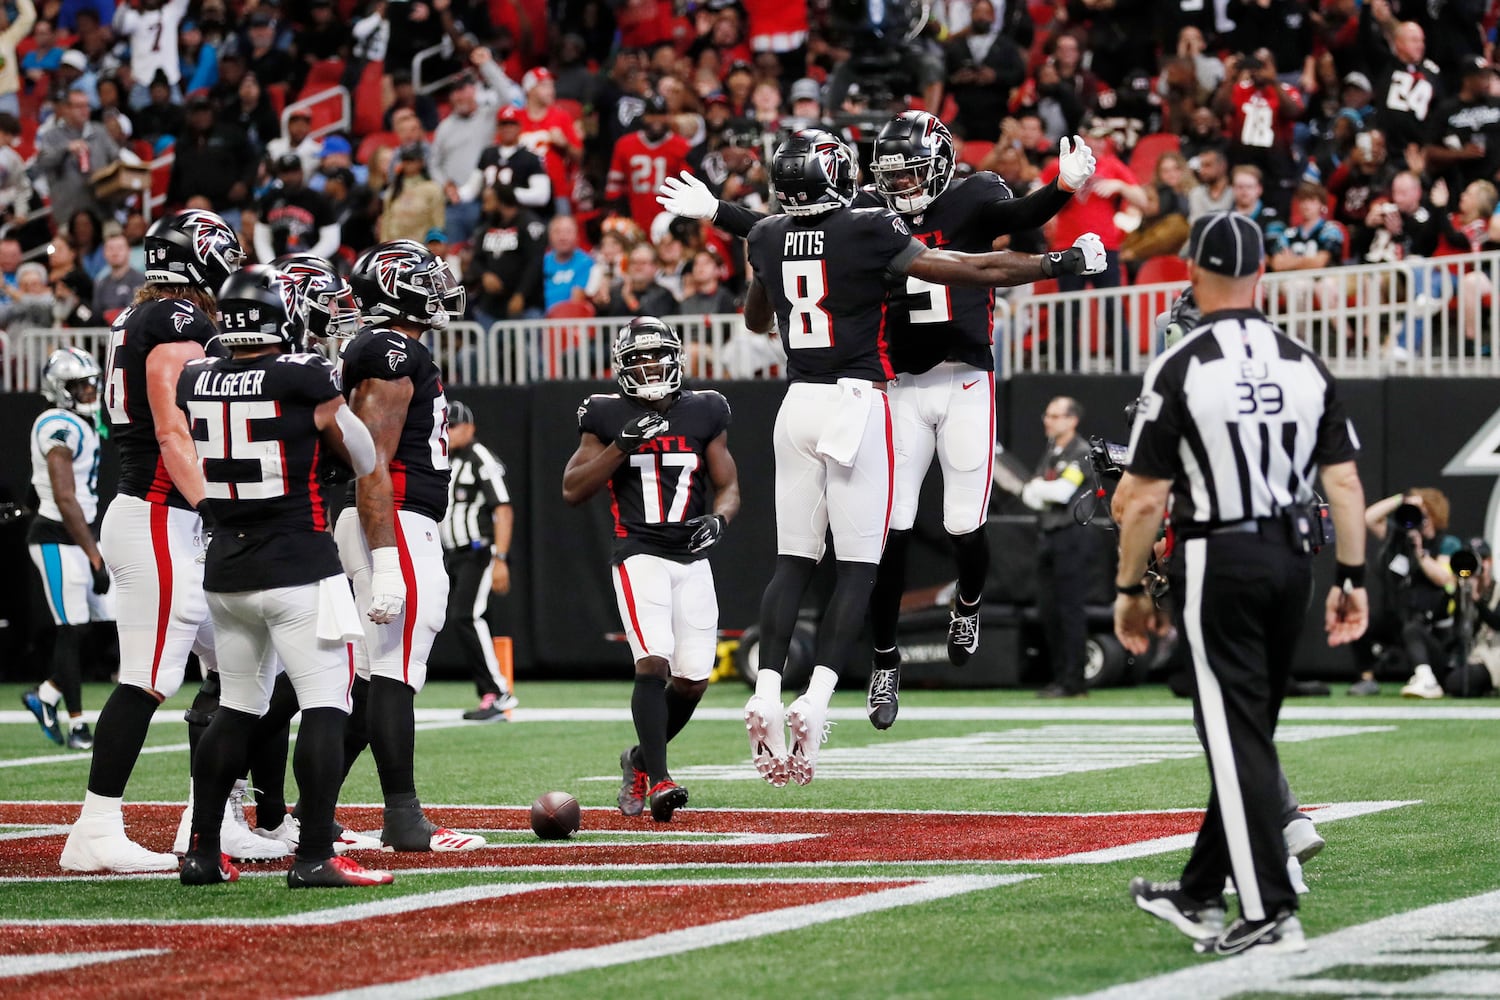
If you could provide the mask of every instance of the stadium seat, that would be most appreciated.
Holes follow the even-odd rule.
[[[356,137],[383,131],[384,111],[382,100],[382,86],[383,62],[370,62],[365,65],[354,95],[351,130]]]
[[[548,328],[546,337],[547,364],[544,376],[549,379],[562,377],[564,371],[563,362],[564,353],[591,339],[591,331],[570,326]],[[545,312],[546,318],[559,319],[585,319],[594,317],[596,313],[593,303],[568,300],[555,305]]]
[[[1157,315],[1169,309],[1180,292],[1180,288],[1141,290],[1127,299],[1126,314],[1127,323],[1136,330],[1138,347],[1142,354],[1149,356],[1155,334],[1155,322]],[[1142,286],[1165,284],[1179,284],[1188,280],[1188,267],[1185,261],[1174,255],[1160,255],[1146,260],[1137,275],[1135,285]]]
[[[317,61],[310,66],[308,74],[298,99],[305,98],[341,83],[344,70],[344,61],[335,57]]]
[[[1188,266],[1186,261],[1175,255],[1160,255],[1147,259],[1139,270],[1135,282],[1136,286],[1172,282],[1186,282],[1188,278]]]
[[[995,145],[994,143],[977,140],[968,140],[964,142],[962,151],[959,157],[960,162],[969,164],[978,170]]]
[[[1154,174],[1156,163],[1164,153],[1180,151],[1180,141],[1178,135],[1167,133],[1157,133],[1141,137],[1136,144],[1130,158],[1129,167],[1141,184],[1149,183]]]
[[[265,86],[265,93],[275,114],[279,119],[287,103],[287,87],[285,83],[273,83]]]
[[[393,132],[381,131],[377,130],[364,136],[357,147],[354,159],[357,164],[368,164],[379,148],[395,148],[399,146],[399,140]]]

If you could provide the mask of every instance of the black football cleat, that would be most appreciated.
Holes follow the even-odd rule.
[[[631,747],[622,752],[620,759],[622,782],[617,797],[617,801],[621,814],[629,817],[640,816],[644,811],[649,785],[649,777],[647,772],[636,767],[635,756],[638,747]]]
[[[334,888],[363,887],[392,884],[395,878],[391,872],[375,869],[366,869],[350,857],[336,856],[320,861],[295,861],[288,872],[287,879],[289,888]]]
[[[1196,900],[1182,891],[1177,881],[1154,883],[1138,876],[1130,881],[1129,891],[1136,905],[1143,910],[1167,922],[1197,942],[1212,942],[1223,932],[1226,910],[1223,896],[1208,901]]]
[[[876,652],[872,671],[867,691],[867,716],[876,730],[887,730],[895,723],[899,709],[900,657],[896,650]]]
[[[950,612],[947,648],[949,662],[955,666],[964,666],[978,648],[979,642],[979,604],[969,605],[962,603],[956,593]]]
[[[1274,918],[1251,922],[1242,918],[1235,921],[1217,937],[1197,940],[1194,945],[1195,953],[1224,956],[1240,954],[1253,949],[1256,954],[1291,953],[1304,952],[1307,946],[1300,921],[1294,913],[1283,911]]]
[[[689,797],[689,791],[669,779],[659,783],[650,790],[648,797],[652,819],[657,822],[670,822],[676,810],[686,805]]]
[[[212,885],[238,881],[240,873],[227,855],[220,854],[217,859],[210,859],[194,853],[184,855],[179,874],[181,885]]]

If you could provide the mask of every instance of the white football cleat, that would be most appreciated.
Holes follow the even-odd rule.
[[[744,715],[753,764],[760,775],[774,787],[784,787],[789,779],[784,711],[780,702],[755,694],[746,704]]]
[[[360,833],[336,825],[333,846],[336,855],[341,855],[348,851],[355,850],[382,850],[383,846],[379,836]]]
[[[487,845],[487,841],[482,836],[462,833],[446,828],[438,828],[431,835],[430,843],[432,852],[458,852],[476,850]]]
[[[125,833],[122,814],[114,813],[80,818],[71,829],[61,855],[60,866],[65,871],[133,873],[178,871],[178,859],[174,854],[153,852],[131,841]]]
[[[1283,833],[1288,855],[1301,863],[1309,861],[1321,851],[1326,843],[1310,818],[1303,816],[1292,820],[1284,826]]]
[[[821,744],[827,741],[831,724],[827,720],[827,707],[817,707],[804,695],[794,701],[787,710],[786,721],[790,736],[790,748],[787,758],[787,767],[790,778],[800,785],[808,785],[813,779]]]
[[[287,856],[291,851],[283,841],[260,835],[251,830],[243,817],[243,786],[239,783],[226,801],[220,832],[220,851],[233,860],[250,862],[274,860]],[[176,854],[187,854],[191,833],[193,804],[191,795],[180,821],[173,849]]]
[[[289,852],[296,850],[300,841],[300,823],[294,815],[287,813],[281,822],[274,830],[267,830],[257,827],[251,831],[258,836],[281,842]]]

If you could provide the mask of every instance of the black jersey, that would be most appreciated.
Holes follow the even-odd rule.
[[[204,586],[207,591],[240,592],[306,584],[340,573],[336,548],[327,528],[326,508],[319,484],[321,437],[315,423],[316,407],[340,395],[334,367],[319,354],[277,354],[245,359],[204,358],[186,364],[177,384],[177,402],[186,415],[205,479],[207,506],[216,526],[205,563]]]
[[[189,342],[206,345],[217,333],[208,315],[188,300],[164,298],[129,307],[112,324],[105,373],[104,401],[111,438],[118,444],[120,456],[119,493],[182,508],[189,506],[172,482],[163,463],[147,391],[147,358],[152,349],[166,343]]]
[[[907,275],[904,284],[891,291],[891,307],[888,314],[892,366],[897,373],[920,374],[949,359],[985,370],[993,370],[993,322],[994,288],[950,287]],[[990,252],[995,238],[1001,234],[987,210],[993,205],[1014,199],[1011,190],[999,176],[986,170],[950,186],[921,213],[902,216],[915,238],[929,248],[945,248],[972,253]],[[884,207],[884,202],[871,190],[865,189],[856,198],[855,207]]]
[[[772,305],[788,360],[787,371],[792,382],[833,383],[844,376],[882,382],[895,377],[889,357],[886,313],[889,287],[906,279],[906,269],[923,250],[901,218],[885,209],[861,208],[835,211],[812,217],[773,215],[758,222],[748,236],[749,260]]]
[[[1458,191],[1475,180],[1490,180],[1500,173],[1500,100],[1485,95],[1471,101],[1455,96],[1442,102],[1434,115],[1434,142],[1456,151],[1468,145],[1476,145],[1484,153],[1480,158],[1453,162],[1447,173],[1450,191]]]
[[[342,354],[342,381],[345,392],[351,399],[358,385],[367,379],[392,380],[409,377],[414,389],[395,454],[389,464],[395,508],[411,510],[441,522],[446,510],[450,474],[447,429],[447,402],[439,371],[427,348],[418,340],[386,327],[369,327],[358,333]]]
[[[720,392],[682,390],[665,413],[668,431],[646,442],[617,467],[609,483],[616,541],[611,562],[618,563],[635,554],[651,554],[686,564],[706,557],[707,553],[691,553],[688,546],[694,530],[685,522],[710,512],[707,459],[708,445],[730,426],[730,407]],[[590,433],[607,445],[613,441],[621,428],[644,412],[644,404],[616,393],[591,395],[578,407],[578,431]]]
[[[1414,64],[1395,64],[1376,83],[1374,98],[1377,124],[1386,135],[1388,150],[1403,151],[1409,143],[1425,144],[1433,140],[1434,125],[1437,121],[1435,113],[1442,96],[1441,76],[1438,67],[1428,59]]]

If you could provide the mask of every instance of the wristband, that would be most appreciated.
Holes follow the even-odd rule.
[[[1336,563],[1335,586],[1346,589],[1358,589],[1364,587],[1366,567],[1362,565],[1352,565]]]
[[[494,559],[503,562],[508,562],[508,553],[496,552],[492,555]]]
[[[1130,597],[1143,595],[1146,591],[1146,587],[1142,581],[1132,585],[1124,586],[1116,584],[1115,589],[1117,594]]]
[[[391,574],[401,580],[398,549],[393,546],[385,546],[370,550],[372,575]]]
[[[1076,247],[1071,247],[1064,251],[1054,251],[1043,254],[1041,260],[1041,268],[1045,277],[1052,278],[1060,274],[1077,274],[1083,271],[1083,252]]]

